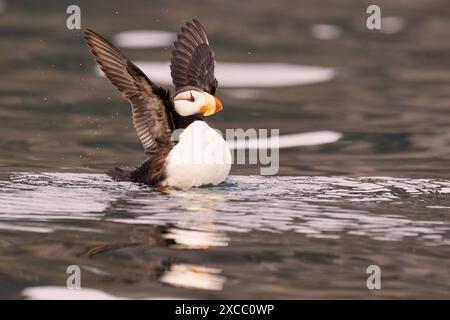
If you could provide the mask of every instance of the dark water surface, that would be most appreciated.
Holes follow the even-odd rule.
[[[280,175],[269,177],[258,176],[258,166],[234,166],[230,178],[219,187],[161,193],[140,185],[113,182],[102,173],[116,164],[136,164],[145,159],[131,123],[129,107],[98,73],[79,32],[67,30],[65,10],[73,2],[0,1],[0,38],[5,45],[0,57],[0,298],[92,297],[99,298],[450,298],[450,41],[450,8],[446,1],[378,1],[385,19],[382,31],[369,31],[365,26],[367,1],[254,1],[170,1],[97,1],[77,1],[82,11],[82,26],[94,29],[116,43],[155,80],[165,85],[172,38],[184,21],[196,16],[206,27],[218,61],[219,96],[225,109],[208,122],[216,128],[279,128],[281,135],[308,133],[294,137],[296,147],[280,149]],[[81,266],[83,291],[65,291],[68,265]],[[366,267],[378,264],[382,273],[382,289],[371,291],[366,288]],[[337,137],[324,143],[323,131]]]
[[[0,218],[2,261],[0,272],[5,276],[7,285],[2,289],[10,298],[19,296],[20,280],[35,288],[24,292],[29,297],[42,298],[60,289],[40,287],[65,285],[67,265],[82,265],[82,284],[87,288],[96,288],[118,297],[248,298],[389,297],[446,297],[450,286],[446,279],[450,266],[447,257],[450,252],[450,228],[449,207],[450,181],[421,179],[318,177],[280,177],[232,176],[222,186],[185,191],[174,190],[163,193],[130,183],[115,183],[104,175],[59,173],[37,174],[11,174],[0,182],[2,210]],[[383,275],[382,290],[373,293],[366,288],[366,267],[374,264],[380,266]]]

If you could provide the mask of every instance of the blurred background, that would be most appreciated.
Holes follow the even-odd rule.
[[[81,6],[81,28],[90,28],[110,39],[132,60],[149,64],[145,70],[150,78],[156,80],[167,78],[164,67],[168,63],[174,35],[185,22],[195,17],[205,26],[218,63],[219,97],[224,105],[224,112],[208,119],[210,124],[218,128],[280,128],[281,135],[328,130],[341,134],[341,138],[332,143],[281,150],[280,175],[376,175],[422,177],[449,177],[450,135],[450,42],[448,37],[450,8],[445,0],[366,1],[332,0],[280,1],[99,1],[66,1],[0,0],[0,35],[3,45],[0,56],[0,166],[2,171],[46,171],[99,172],[121,163],[138,163],[145,158],[132,125],[129,107],[107,80],[98,74],[80,30],[68,30],[66,9],[71,3]],[[370,30],[366,28],[367,8],[372,3],[381,7],[382,30]],[[257,173],[254,167],[234,166],[233,174]],[[233,77],[242,80],[234,85]]]

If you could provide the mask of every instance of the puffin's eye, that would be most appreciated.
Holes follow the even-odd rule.
[[[190,95],[189,101],[194,102],[195,100],[194,96],[193,96],[191,91],[189,91]]]

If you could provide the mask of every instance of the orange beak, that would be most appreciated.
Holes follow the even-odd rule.
[[[201,106],[200,111],[204,116],[208,116],[218,112],[222,110],[223,108],[222,104],[219,99],[218,99],[214,96],[209,94],[209,93],[204,92],[203,94],[205,95],[206,103],[205,105]]]
[[[219,111],[223,110],[223,107],[221,101],[215,97],[214,96],[216,106],[215,109],[215,113],[219,112]]]

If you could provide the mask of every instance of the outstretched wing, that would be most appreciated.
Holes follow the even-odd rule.
[[[131,103],[132,109],[134,127],[147,155],[151,158],[160,151],[161,147],[165,150],[170,149],[173,144],[171,137],[173,126],[171,111],[173,107],[169,92],[157,86],[147,78],[145,74],[108,41],[96,33],[90,30],[85,30],[85,38],[97,63],[108,78],[119,91],[123,97]]]
[[[172,50],[171,69],[171,75],[177,92],[182,88],[188,86],[196,87],[211,94],[215,93],[218,83],[214,75],[215,63],[213,51],[210,48],[206,33],[200,23],[195,19],[191,22],[187,22],[186,26],[182,27],[181,31],[177,36],[178,40],[174,44],[174,49]]]

